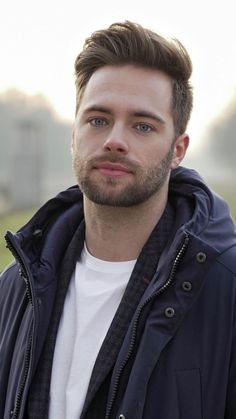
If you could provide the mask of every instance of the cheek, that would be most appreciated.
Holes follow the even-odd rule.
[[[169,148],[164,144],[159,145],[161,146],[155,147],[155,146],[146,154],[145,163],[147,165],[152,166],[156,166],[164,159],[167,154],[169,150]],[[145,157],[145,152],[144,155]]]
[[[86,144],[85,138],[84,137],[81,132],[81,130],[79,136],[78,133],[74,136],[73,145],[74,154],[75,152],[76,154],[81,151],[84,147],[84,144]]]
[[[79,136],[81,137],[77,137],[74,148],[73,153],[74,158],[80,159],[79,160],[80,162],[84,161],[85,162],[87,161],[95,155],[97,151],[95,145],[93,141],[89,141],[88,138],[83,137]]]

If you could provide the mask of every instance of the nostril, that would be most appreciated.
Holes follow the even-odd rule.
[[[123,140],[122,136],[110,136],[104,143],[104,147],[103,145],[104,150],[109,151],[114,151],[120,153],[127,153],[128,149],[128,145],[126,141]]]

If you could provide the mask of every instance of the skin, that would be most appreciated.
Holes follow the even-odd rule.
[[[130,65],[122,66],[104,66],[93,73],[85,89],[76,118],[73,130],[72,144],[73,164],[78,183],[84,194],[84,206],[86,229],[86,244],[92,256],[109,261],[122,261],[136,259],[149,236],[164,211],[167,201],[169,179],[171,171],[178,166],[184,157],[189,143],[189,136],[185,133],[176,138],[171,110],[172,86],[170,77],[161,71],[137,67]]]

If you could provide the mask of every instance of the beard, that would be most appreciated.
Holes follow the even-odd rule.
[[[146,201],[155,194],[158,194],[167,180],[170,173],[174,147],[174,141],[171,147],[163,159],[157,165],[144,169],[138,165],[132,162],[128,159],[117,155],[117,153],[110,152],[109,155],[104,155],[99,157],[86,160],[82,159],[77,156],[73,157],[73,166],[76,178],[79,186],[84,195],[91,201],[97,204],[116,207],[130,207],[144,203]],[[130,170],[135,179],[133,182],[121,187],[119,183],[123,182],[119,178],[111,176],[106,176],[105,180],[97,178],[94,179],[91,175],[93,168],[98,164],[107,161],[114,163],[122,164]]]

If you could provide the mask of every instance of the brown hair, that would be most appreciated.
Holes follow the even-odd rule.
[[[177,136],[185,132],[188,121],[191,113],[193,97],[192,90],[189,80],[192,72],[192,66],[190,58],[186,50],[178,40],[174,39],[169,40],[150,30],[144,28],[138,24],[127,21],[123,23],[114,23],[108,29],[96,31],[86,40],[82,51],[76,59],[75,64],[76,86],[76,114],[85,89],[90,78],[95,71],[100,68],[107,65],[120,65],[131,64],[146,68],[157,69],[162,71],[171,77],[173,84],[173,97],[172,108],[175,131]]]

